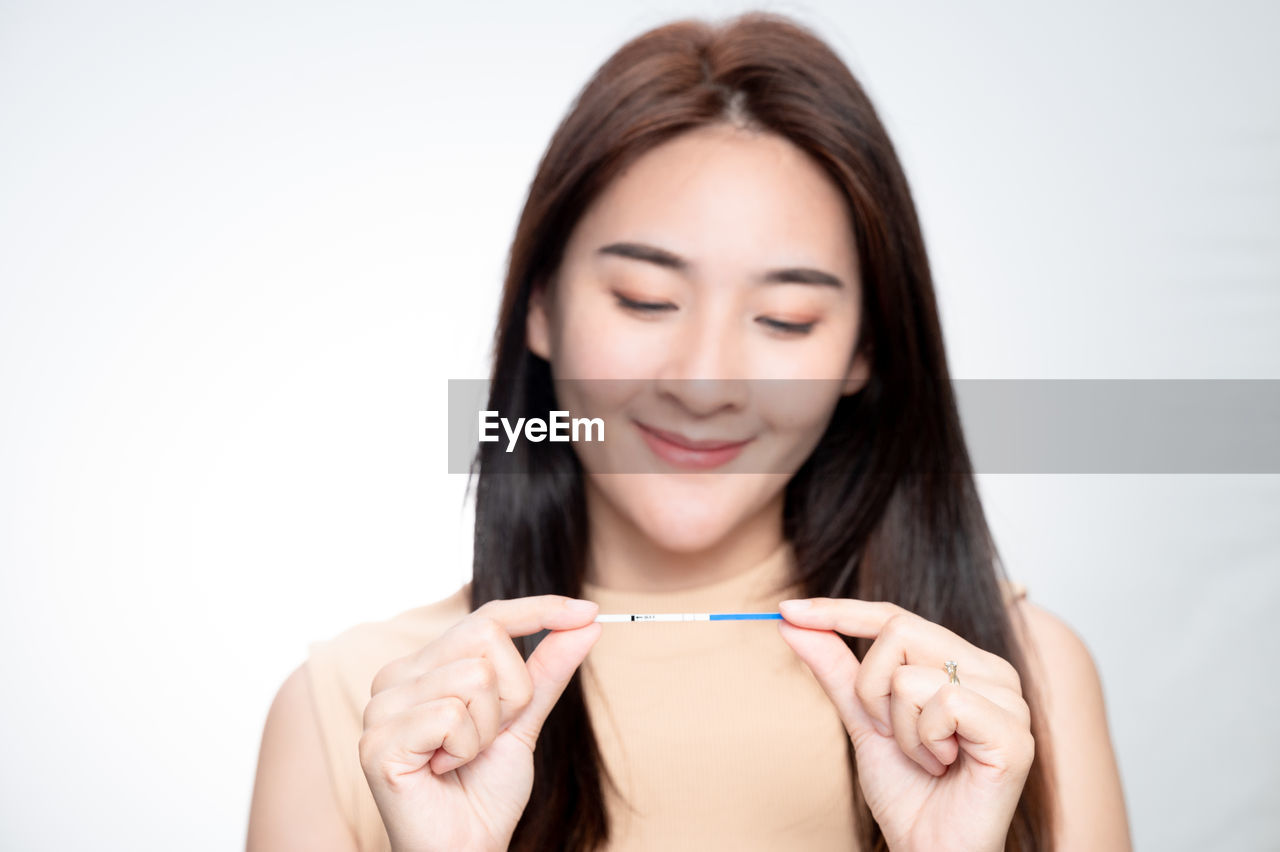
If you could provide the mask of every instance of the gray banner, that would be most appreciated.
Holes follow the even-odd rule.
[[[1280,380],[956,380],[953,385],[972,464],[977,473],[1280,473]],[[796,447],[813,445],[841,393],[838,384],[822,381],[760,380],[665,382],[614,380],[561,380],[556,383],[557,408],[520,419],[510,412],[485,412],[489,395],[488,380],[449,380],[449,473],[466,473],[480,446],[481,424],[497,451],[564,452],[568,443],[581,458],[590,453],[592,471],[624,473],[650,472],[773,473],[797,468]]]

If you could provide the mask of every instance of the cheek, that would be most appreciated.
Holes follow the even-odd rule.
[[[587,379],[636,379],[651,378],[659,370],[665,347],[656,339],[652,325],[626,317],[603,299],[582,299],[567,308],[561,336],[557,367],[557,375]]]
[[[753,383],[752,403],[762,422],[786,447],[787,466],[798,466],[816,444],[827,427],[844,390],[844,383],[852,357],[857,328],[857,311],[851,308],[844,312],[833,314],[822,330],[807,338],[775,344],[756,353],[752,360],[752,375],[768,380]]]
[[[768,471],[794,473],[810,455],[828,426],[840,397],[842,382],[831,379],[796,379],[784,382],[763,382],[758,384],[759,392],[753,395],[753,401],[761,419],[773,439],[773,451],[768,459],[763,461]]]
[[[600,417],[605,421],[606,445],[586,444],[576,448],[588,468],[602,471],[628,470],[627,465],[614,462],[606,463],[605,448],[617,446],[617,429],[626,428],[625,412],[632,400],[642,389],[641,383],[627,380],[646,376],[636,368],[651,352],[654,346],[627,337],[610,323],[617,324],[606,312],[574,304],[568,306],[557,342],[553,371],[555,376],[557,403],[576,417]]]
[[[843,310],[830,312],[809,336],[790,339],[765,337],[758,334],[752,336],[748,359],[750,374],[753,378],[822,382],[834,382],[845,378],[852,356],[858,324],[857,312],[850,307]]]

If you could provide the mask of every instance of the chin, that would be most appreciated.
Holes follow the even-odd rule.
[[[652,499],[638,501],[628,506],[627,510],[640,529],[655,543],[673,552],[694,553],[714,546],[730,533],[745,507],[737,507],[727,499],[727,495],[706,493],[681,497],[664,490],[652,495]]]

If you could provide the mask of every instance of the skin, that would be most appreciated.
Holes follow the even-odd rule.
[[[837,188],[813,162],[783,139],[720,126],[695,130],[645,154],[614,182],[578,222],[554,278],[531,299],[527,330],[530,350],[551,362],[556,379],[637,379],[641,382],[558,383],[559,402],[575,416],[602,416],[611,430],[606,444],[575,443],[585,467],[590,537],[587,578],[605,587],[652,591],[707,584],[752,567],[782,543],[782,489],[818,440],[840,395],[857,391],[868,377],[866,360],[852,355],[859,322],[859,286],[851,223]],[[779,635],[808,666],[841,716],[854,746],[862,791],[893,850],[1000,850],[1036,747],[1018,674],[1006,661],[889,602],[818,598],[802,609],[783,603]],[[531,792],[535,743],[546,717],[602,633],[593,602],[574,612],[559,595],[489,601],[423,648],[380,669],[371,686],[359,748],[361,765],[395,850],[505,849]],[[1129,850],[1129,832],[1098,673],[1084,644],[1059,618],[1024,600],[1014,605],[1047,724],[1053,733],[1058,849]],[[303,666],[283,684],[267,718],[246,848],[354,850],[326,774]],[[634,419],[694,437],[753,438],[732,473],[636,472],[649,456]],[[821,270],[841,280],[842,287],[757,283],[764,270],[797,267]],[[683,270],[598,251],[620,241],[658,247],[685,260]],[[750,378],[808,379],[779,396],[742,380]],[[511,638],[549,630],[525,665]],[[874,639],[860,664],[839,635]],[[775,322],[814,323],[805,334],[780,331]],[[957,660],[960,685],[947,683],[944,661]],[[639,312],[618,295],[665,308]]]

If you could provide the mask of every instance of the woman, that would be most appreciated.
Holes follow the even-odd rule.
[[[480,444],[473,579],[449,598],[320,642],[282,688],[267,719],[250,822],[249,847],[364,850],[738,848],[945,850],[1129,849],[1128,827],[1097,674],[1082,641],[1004,578],[981,510],[956,412],[923,241],[906,180],[873,107],[844,64],[810,31],[778,15],[750,13],[717,27],[681,20],[628,42],[596,72],[549,143],[518,226],[501,306],[488,407],[513,422],[559,410],[600,417],[611,431],[606,442]],[[781,623],[602,625],[597,612],[777,610]]]

